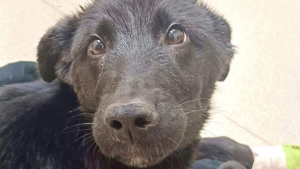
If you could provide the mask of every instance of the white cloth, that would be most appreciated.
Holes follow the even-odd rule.
[[[253,169],[287,169],[286,160],[286,156],[282,146],[275,146],[273,147],[251,147],[254,157],[254,160]]]

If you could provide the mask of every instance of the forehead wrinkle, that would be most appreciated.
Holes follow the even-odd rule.
[[[150,29],[153,24],[153,22],[157,7],[157,0],[138,0],[116,1],[112,3],[112,2],[108,0],[109,3],[99,4],[99,5],[104,13],[105,17],[106,17],[114,24],[118,31],[122,32],[125,34],[131,34],[135,33],[137,34],[146,33],[143,31]]]
[[[162,35],[163,31],[168,27],[172,20],[177,19],[172,17],[170,19],[169,14],[173,10],[168,10],[168,3],[172,7],[174,3],[173,0],[104,0],[102,1],[100,0],[95,2],[95,6],[93,6],[87,11],[85,16],[83,20],[84,21],[83,25],[90,27],[98,27],[101,20],[107,20],[110,22],[117,32],[132,36],[142,36],[146,34],[152,33],[156,38]],[[164,14],[160,13],[164,10]]]

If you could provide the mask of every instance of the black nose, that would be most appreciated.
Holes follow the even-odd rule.
[[[129,104],[114,104],[109,106],[106,111],[105,116],[105,124],[110,127],[109,128],[113,129],[115,134],[120,138],[122,139],[126,139],[132,142],[134,141],[134,138],[138,138],[141,137],[146,130],[149,130],[155,126],[157,121],[157,114],[155,110],[155,107],[150,104],[142,103],[131,103]]]

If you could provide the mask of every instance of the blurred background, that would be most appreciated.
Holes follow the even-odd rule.
[[[289,144],[300,144],[300,90],[300,11],[300,1],[292,0],[266,0],[262,1],[240,0],[204,0],[204,2],[217,11],[227,19],[232,28],[232,42],[237,48],[237,53],[233,60],[229,76],[225,82],[219,83],[213,101],[212,115],[201,135],[205,137],[228,136],[242,143],[254,146]],[[47,29],[54,25],[58,19],[79,9],[79,4],[83,5],[87,4],[89,0],[0,0],[0,66],[17,61],[36,60],[36,47],[41,37]]]

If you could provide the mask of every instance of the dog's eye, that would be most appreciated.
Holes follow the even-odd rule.
[[[91,41],[89,45],[88,52],[92,55],[99,55],[104,53],[106,52],[105,48],[106,49],[104,44],[103,43],[100,39],[96,39],[92,41]]]
[[[171,27],[168,32],[166,36],[165,40],[167,44],[172,45],[180,44],[184,42],[186,38],[186,36],[185,32],[180,29],[175,27]]]

